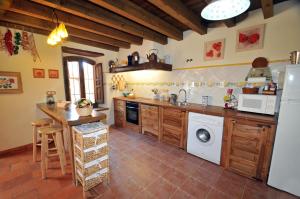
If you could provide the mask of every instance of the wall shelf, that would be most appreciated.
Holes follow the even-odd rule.
[[[140,64],[129,66],[118,67],[114,67],[110,69],[110,73],[114,73],[127,72],[131,71],[146,70],[157,70],[168,71],[172,71],[172,65],[163,63],[148,62]]]

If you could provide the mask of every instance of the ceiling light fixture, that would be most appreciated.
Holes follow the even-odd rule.
[[[201,15],[204,19],[216,21],[219,20],[223,20],[227,19],[232,18],[241,14],[247,10],[250,6],[250,0],[213,0],[202,10]]]
[[[54,30],[50,33],[47,39],[47,43],[52,46],[56,45],[62,41],[64,39],[68,37],[68,33],[65,27],[64,23],[61,22],[61,23],[58,22],[58,18],[56,14],[54,9],[53,8],[52,21],[53,23],[53,18],[55,15],[56,19],[56,26]]]

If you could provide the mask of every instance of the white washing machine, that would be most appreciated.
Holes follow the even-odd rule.
[[[189,114],[188,131],[187,148],[187,152],[217,164],[220,164],[221,150],[223,133],[223,129],[224,117],[215,116],[196,113],[190,112]]]

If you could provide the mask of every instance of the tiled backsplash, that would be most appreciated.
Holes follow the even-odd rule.
[[[200,69],[190,70],[173,70],[172,72],[160,71],[142,71],[130,72],[125,74],[129,89],[134,89],[136,95],[142,97],[153,98],[154,94],[150,91],[154,88],[169,90],[169,94],[174,93],[178,94],[179,90],[182,88],[187,90],[187,96],[188,102],[195,103],[201,103],[202,96],[210,96],[210,105],[223,106],[223,97],[226,93],[226,88],[234,88],[234,94],[237,95],[241,92],[241,88],[246,84],[245,79],[251,67],[252,66],[248,65],[246,66],[238,66],[220,67]],[[272,63],[270,65],[273,77],[276,80],[280,71],[284,71],[286,63]],[[183,93],[181,93],[178,100],[183,100]]]

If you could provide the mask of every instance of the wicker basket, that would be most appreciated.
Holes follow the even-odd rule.
[[[108,178],[108,168],[104,168],[106,169],[103,169],[98,172],[91,175],[87,177],[84,177],[84,175],[78,171],[76,171],[77,175],[77,180],[82,184],[84,192],[96,186],[102,182],[103,182],[104,178]]]
[[[92,147],[96,145],[100,145],[101,144],[106,143],[108,138],[107,131],[106,129],[102,130],[97,132],[86,134],[83,135],[75,132],[75,137],[74,135],[75,143],[82,149],[84,149]]]
[[[85,150],[81,150],[79,146],[75,144],[74,150],[75,156],[76,157],[81,161],[85,163],[95,160],[103,156],[108,154],[108,148],[107,143],[106,143],[99,145],[100,146],[90,148]]]
[[[108,157],[107,155],[103,157],[85,164],[80,161],[80,160],[76,158],[75,160],[75,164],[76,170],[79,170],[83,175],[84,176],[89,176],[101,170],[101,169],[108,168]]]
[[[91,115],[93,108],[92,106],[88,106],[90,107],[80,108],[76,108],[76,112],[77,112],[79,116],[87,116]]]

